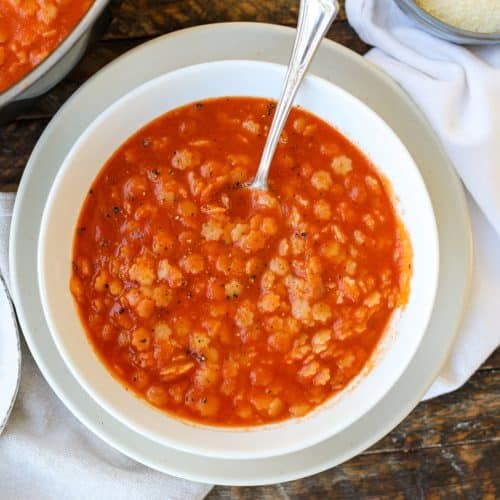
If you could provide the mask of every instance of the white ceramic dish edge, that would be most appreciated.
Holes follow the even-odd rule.
[[[0,384],[1,388],[0,415],[0,435],[6,425],[15,402],[19,387],[21,370],[21,354],[19,332],[15,313],[4,278],[0,275],[0,309],[6,313],[0,317]]]

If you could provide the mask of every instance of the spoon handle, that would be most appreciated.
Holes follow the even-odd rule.
[[[267,180],[269,168],[279,140],[293,103],[295,96],[316,51],[320,43],[339,11],[339,5],[337,0],[301,0],[296,37],[283,88],[265,145],[256,176],[251,186],[255,189],[267,190]]]

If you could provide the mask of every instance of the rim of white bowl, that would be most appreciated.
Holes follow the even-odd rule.
[[[266,458],[294,452],[314,445],[338,433],[367,413],[393,387],[412,359],[422,339],[430,319],[436,296],[439,271],[439,257],[438,232],[433,208],[425,183],[419,170],[407,149],[396,134],[377,113],[357,98],[338,86],[312,74],[306,77],[316,84],[327,88],[329,92],[335,92],[355,105],[364,108],[364,112],[370,114],[386,132],[397,140],[419,182],[431,223],[428,229],[433,243],[433,261],[435,272],[431,273],[429,298],[417,341],[408,352],[407,359],[399,367],[390,383],[386,384],[368,404],[357,409],[352,418],[341,423],[329,430],[294,444],[282,445],[279,449],[272,451],[259,450],[249,451],[234,450],[226,451],[209,450],[199,446],[189,445],[173,436],[160,435],[145,427],[113,405],[93,385],[88,383],[85,374],[79,369],[78,364],[70,362],[73,358],[66,348],[52,314],[52,310],[46,288],[46,235],[60,186],[81,146],[95,133],[94,129],[98,128],[126,103],[133,100],[157,85],[180,76],[187,76],[208,67],[240,65],[248,69],[249,66],[259,67],[284,73],[286,66],[281,64],[251,60],[222,60],[188,66],[166,73],[140,85],[113,103],[91,122],[72,147],[57,174],[51,189],[43,212],[37,254],[39,286],[42,304],[51,335],[65,363],[78,382],[99,405],[124,424],[152,440],[183,451],[209,457],[244,459]],[[284,425],[310,418],[323,409],[329,402],[344,395],[372,371],[372,366],[366,373],[362,372],[352,380],[348,386],[301,419],[289,419],[273,424],[250,427],[229,427],[207,426],[183,420],[166,412],[161,412],[162,416],[203,431],[230,432],[235,435],[239,432],[254,432]],[[98,363],[103,364],[94,350],[82,324],[81,330]],[[151,411],[160,412],[140,398],[129,392],[135,398],[139,400]],[[136,132],[155,118],[151,118],[145,123],[136,127]],[[178,106],[160,112],[157,116],[163,115]],[[120,387],[124,385],[109,373]],[[102,169],[102,164],[95,175]]]

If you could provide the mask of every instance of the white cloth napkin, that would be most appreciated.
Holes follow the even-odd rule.
[[[182,480],[162,474],[137,463],[116,451],[91,433],[71,414],[47,385],[23,341],[23,355],[20,390],[9,420],[0,439],[0,499],[5,500],[22,500],[27,499],[48,500],[56,499],[75,500],[111,500],[115,499],[140,500],[196,500],[204,498],[212,486]],[[0,269],[5,277],[8,273],[8,234],[14,194],[0,193]],[[7,312],[0,309],[0,316]],[[1,336],[11,332],[0,332]]]
[[[375,47],[367,53],[366,57],[393,77],[408,93],[427,117],[437,134],[471,196],[468,198],[475,243],[475,266],[470,302],[451,355],[440,375],[427,394],[426,399],[459,388],[480,365],[500,344],[500,223],[500,44],[487,47],[462,47],[429,35],[421,29],[400,10],[392,0],[346,0],[346,9],[349,22],[365,42]]]

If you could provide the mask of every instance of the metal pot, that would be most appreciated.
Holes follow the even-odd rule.
[[[73,30],[66,38],[49,56],[22,79],[0,94],[0,123],[11,120],[14,116],[29,107],[33,100],[51,89],[65,77],[74,67],[82,57],[91,41],[101,34],[109,23],[110,15],[105,9],[110,0],[96,0],[89,10]]]

